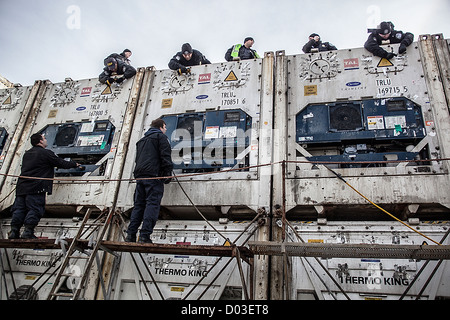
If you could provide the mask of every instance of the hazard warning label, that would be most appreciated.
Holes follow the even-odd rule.
[[[1,104],[5,105],[9,105],[13,103],[12,102],[11,96],[8,96],[4,102]]]
[[[233,70],[231,70],[227,77],[226,77],[224,81],[228,82],[229,81],[237,81],[238,79],[236,75]]]
[[[386,58],[382,58],[378,64],[377,67],[389,67],[393,66],[393,64],[390,60]]]
[[[102,91],[101,95],[105,95],[112,94],[112,91],[110,86],[108,86]]]

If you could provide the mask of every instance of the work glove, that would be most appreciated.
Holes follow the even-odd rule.
[[[120,84],[126,79],[123,77],[118,78],[116,79],[116,83]]]
[[[389,52],[386,57],[388,60],[389,60],[395,57],[396,56],[397,56],[395,53],[391,52]]]
[[[399,48],[399,49],[398,53],[401,54],[405,53],[407,49],[407,46],[406,45],[402,43]]]
[[[112,82],[113,84],[115,80],[113,79],[115,78],[110,77],[106,80],[106,84],[109,86],[111,86]]]
[[[184,67],[183,68],[179,68],[177,71],[178,75],[180,75],[184,73],[187,73],[188,69]]]

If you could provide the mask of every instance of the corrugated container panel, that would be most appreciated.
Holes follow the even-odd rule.
[[[271,163],[272,94],[273,54],[261,59],[204,65],[192,67],[190,74],[177,75],[176,71],[168,70],[151,71],[151,80],[145,82],[140,99],[143,103],[139,105],[134,125],[123,175],[124,179],[133,179],[133,174],[136,142],[143,137],[154,119],[161,118],[165,120],[168,129],[167,134],[172,146],[172,158],[175,165],[174,170],[187,194],[203,213],[215,219],[229,215],[253,216],[260,208],[269,209],[271,169],[270,165],[258,168],[258,165]],[[192,205],[174,179],[170,184],[166,185],[162,204],[163,212],[176,219],[199,218]],[[134,181],[122,181],[117,206],[124,211],[130,210],[133,206]]]
[[[341,220],[386,219],[363,198],[336,178],[335,172],[344,177],[348,182],[370,199],[403,218],[416,214],[431,218],[448,214],[450,205],[449,196],[448,161],[439,160],[447,157],[450,151],[449,128],[450,120],[441,82],[437,79],[438,73],[430,36],[428,40],[423,38],[409,46],[406,54],[397,56],[390,60],[375,57],[363,48],[278,57],[276,83],[280,86],[277,92],[287,92],[287,96],[279,95],[275,105],[276,124],[275,131],[284,132],[287,143],[274,146],[274,153],[287,160],[286,199],[286,209],[291,215],[311,217],[318,215]],[[274,204],[281,204],[281,176],[275,178]],[[385,50],[398,52],[398,45],[386,45]],[[328,162],[327,166],[317,165],[313,162]]]
[[[126,156],[128,143],[144,71],[139,69],[135,77],[118,85],[114,84],[110,87],[101,83],[96,79],[74,80],[68,79],[61,83],[46,82],[43,96],[35,102],[29,118],[24,126],[17,151],[8,174],[16,175],[20,174],[21,163],[24,152],[32,147],[29,141],[31,135],[38,132],[45,134],[48,142],[48,149],[52,150],[59,156],[66,159],[71,159],[81,164],[84,169],[56,169],[52,195],[47,196],[46,208],[48,212],[59,213],[69,212],[73,213],[81,210],[85,207],[93,207],[102,210],[106,208],[111,208],[114,204],[123,166]],[[6,182],[10,189],[15,183],[17,179],[9,177]],[[14,198],[10,198],[3,205],[4,209],[12,204]],[[2,193],[8,192],[8,188],[3,188]]]
[[[1,199],[9,197],[0,203],[0,211],[7,207],[3,203],[9,199],[14,199],[13,191],[15,186],[11,184],[11,179],[6,182],[8,174],[12,174],[11,165],[17,155],[16,151],[20,146],[20,140],[31,109],[35,101],[36,97],[42,94],[42,88],[41,81],[36,81],[34,85],[25,87],[19,86],[0,90],[0,162],[1,174],[0,179]]]

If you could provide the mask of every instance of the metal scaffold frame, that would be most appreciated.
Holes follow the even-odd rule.
[[[87,278],[92,271],[92,262],[96,259],[102,293],[107,297],[107,288],[101,276],[103,267],[97,254],[99,250],[109,253],[118,258],[118,252],[130,253],[140,278],[145,282],[143,275],[133,254],[138,255],[156,286],[163,300],[164,299],[149,269],[146,265],[142,253],[208,256],[221,257],[208,271],[208,273],[215,267],[220,259],[228,257],[232,259],[221,269],[219,276],[234,258],[236,259],[243,286],[244,295],[247,300],[253,299],[253,287],[247,288],[241,262],[241,259],[250,265],[250,278],[252,283],[253,274],[252,270],[253,262],[253,254],[247,247],[231,244],[222,246],[151,244],[105,241],[100,238],[81,238],[85,227],[93,226],[100,229],[104,236],[107,227],[111,225],[111,220],[124,220],[120,215],[108,215],[109,222],[101,223],[83,223],[80,227],[76,239],[33,239],[27,240],[23,239],[13,240],[0,239],[0,248],[5,248],[60,249],[64,252],[34,283],[38,282],[46,273],[52,267],[64,256],[64,261],[48,276],[47,281],[57,272],[58,272],[48,299],[53,299],[57,297],[63,297],[75,300],[83,298],[81,293],[85,288]],[[82,274],[78,275],[81,279],[74,291],[61,293],[56,292],[60,284],[60,277],[73,277],[73,275],[64,273],[70,259],[82,259],[88,259],[89,263]],[[218,277],[216,276],[208,286],[200,297],[200,299]],[[76,250],[87,255],[87,257],[73,255]],[[205,279],[206,273],[198,282],[193,289]],[[247,238],[245,244],[256,230],[256,227]],[[18,296],[17,300],[26,297],[26,291],[22,296]],[[6,276],[2,264],[2,278]],[[147,286],[145,286],[148,294],[153,299]],[[99,231],[92,229],[90,235]],[[84,221],[91,215],[87,212]],[[250,224],[239,237],[246,232]],[[262,211],[257,217],[264,213]],[[37,288],[36,292],[41,288]],[[32,288],[34,284],[29,287]]]
[[[130,253],[134,264],[134,269],[139,275],[150,298],[153,299],[147,286],[144,275],[135,257],[136,253],[156,287],[161,299],[165,298],[159,289],[155,280],[142,255],[143,253],[206,256],[215,256],[221,258],[208,270],[207,274],[215,267],[222,258],[231,258],[198,298],[201,299],[208,289],[234,258],[236,258],[245,299],[250,300],[254,299],[254,256],[282,257],[283,265],[283,285],[286,299],[290,299],[289,292],[289,257],[314,258],[346,298],[351,299],[318,258],[353,258],[376,257],[391,259],[406,259],[439,260],[438,264],[428,280],[426,286],[443,260],[450,260],[450,246],[442,244],[450,233],[449,229],[440,242],[436,242],[413,228],[408,226],[412,230],[434,242],[437,245],[416,245],[342,244],[325,244],[305,243],[301,236],[287,219],[284,204],[276,210],[274,218],[281,218],[282,242],[248,241],[260,226],[262,218],[268,214],[261,209],[251,222],[234,242],[229,239],[216,230],[224,239],[224,246],[154,244],[131,243],[103,240],[113,224],[120,231],[122,239],[126,238],[122,230],[125,224],[121,214],[108,209],[91,223],[89,219],[92,210],[87,211],[74,239],[53,239],[13,240],[0,239],[0,248],[61,249],[63,253],[35,282],[39,281],[42,276],[62,258],[64,258],[59,267],[48,276],[47,280],[58,272],[55,282],[48,298],[53,299],[59,296],[74,299],[79,299],[83,297],[82,292],[85,288],[89,276],[92,272],[92,263],[96,260],[98,271],[97,279],[101,288],[102,297],[109,300],[111,289],[101,275],[105,265],[100,263],[99,251],[111,254],[115,259],[119,257],[118,253]],[[70,259],[86,259],[88,263],[83,273],[77,276],[81,279],[73,292],[57,293],[61,277],[74,277],[65,272]],[[240,246],[234,244],[255,222],[259,222]],[[249,283],[245,281],[241,260],[246,262],[250,267]],[[297,241],[287,242],[288,229],[295,234]],[[206,278],[205,274],[184,299],[188,298],[190,293]],[[284,178],[286,162],[282,160],[281,165]],[[2,278],[6,277],[5,268],[2,264]],[[74,251],[78,251],[86,256],[75,256]],[[415,277],[418,277],[428,263],[426,263]],[[28,290],[22,293],[22,297],[27,297]],[[207,219],[198,211],[205,221],[209,223]],[[346,182],[343,177],[338,176],[342,181]],[[424,287],[417,298],[423,293]],[[32,284],[29,289],[33,288]]]

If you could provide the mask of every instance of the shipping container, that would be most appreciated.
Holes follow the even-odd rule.
[[[118,185],[127,151],[127,146],[143,75],[143,70],[139,70],[134,78],[125,81],[120,85],[114,84],[110,86],[100,83],[97,79],[73,80],[68,78],[62,83],[45,82],[42,96],[34,102],[28,118],[21,129],[22,133],[8,174],[12,176],[6,178],[5,185],[0,192],[2,197],[9,193],[15,184],[20,173],[22,157],[26,150],[31,149],[30,136],[35,133],[45,134],[49,149],[62,158],[69,159],[82,165],[74,169],[56,169],[52,195],[47,195],[46,210],[58,214],[84,212],[90,207],[100,211],[113,208],[117,193]],[[12,205],[15,197],[10,197],[0,205],[5,209]]]

